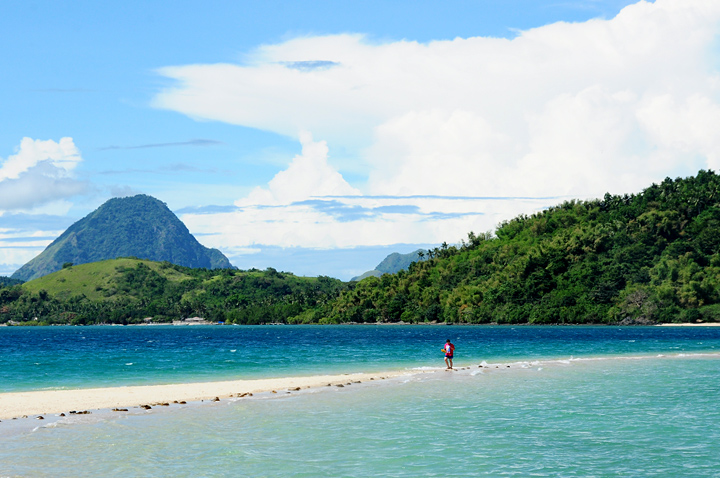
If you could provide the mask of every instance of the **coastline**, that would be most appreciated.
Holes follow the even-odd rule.
[[[661,327],[711,327],[720,326],[720,323],[716,322],[712,322],[710,323],[668,323],[656,324],[656,326]]]
[[[343,386],[371,380],[380,380],[419,373],[418,371],[395,371],[379,373],[361,373],[226,381],[155,385],[115,387],[67,390],[50,390],[4,393],[0,394],[0,420],[12,419],[33,415],[39,416],[80,411],[160,405],[183,401],[189,402],[205,400],[223,399],[262,392],[283,392],[327,386]]]
[[[255,394],[271,393],[286,394],[306,389],[330,387],[344,387],[365,382],[415,376],[421,374],[445,371],[445,367],[428,367],[419,369],[335,374],[308,376],[202,382],[153,385],[127,386],[62,390],[36,390],[21,392],[0,393],[0,421],[21,418],[33,418],[43,420],[52,416],[66,416],[70,414],[86,414],[101,411],[129,412],[128,408],[151,408],[205,401],[216,401],[249,397]],[[477,366],[464,364],[456,366],[453,371],[473,375],[512,369],[529,369],[548,366],[609,360],[676,359],[691,357],[701,357],[720,358],[720,352],[703,352],[670,354],[628,355],[600,357],[554,358],[521,360],[488,364],[484,360],[476,367],[484,370],[473,372],[466,372]]]

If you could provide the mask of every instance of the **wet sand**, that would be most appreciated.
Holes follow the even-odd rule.
[[[379,380],[413,374],[407,371],[397,371],[382,373],[362,373],[297,377],[176,384],[64,390],[18,392],[0,394],[0,420],[35,415],[42,415],[101,409],[123,408],[147,405],[152,406],[183,401],[194,401],[220,399],[240,396],[246,394],[277,391],[282,392],[325,386],[337,386],[372,380]]]

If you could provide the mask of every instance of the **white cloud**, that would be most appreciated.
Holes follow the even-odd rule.
[[[237,201],[238,210],[211,214],[189,212],[181,214],[181,219],[193,233],[212,233],[201,237],[204,245],[220,249],[230,255],[250,254],[261,251],[257,245],[327,249],[396,244],[459,242],[470,231],[480,232],[493,229],[498,223],[522,212],[534,212],[563,198],[474,198],[451,196],[369,196],[357,195],[355,190],[346,186],[348,193],[319,195],[315,191],[329,191],[328,185],[319,185],[317,190],[305,188],[293,189],[286,195],[273,195],[282,186],[292,187],[291,183],[277,182],[277,178],[296,178],[301,182],[304,175],[297,165],[313,155],[312,151],[325,153],[324,143],[305,143],[302,155],[296,156],[289,168],[279,173],[270,183],[269,187],[256,190],[247,197]]]
[[[155,105],[194,116],[264,129],[294,137],[305,130],[342,147],[366,146],[363,154],[371,192],[402,191],[421,194],[450,189],[474,193],[524,194],[530,192],[588,194],[634,191],[663,176],[664,171],[678,171],[695,154],[707,156],[706,167],[715,166],[715,135],[720,123],[713,109],[718,107],[718,75],[714,69],[720,4],[713,0],[658,0],[653,3],[642,2],[625,8],[613,19],[570,24],[558,23],[522,32],[512,40],[479,37],[422,43],[407,41],[371,44],[361,35],[337,35],[299,38],[258,48],[244,65],[194,65],[163,68],[161,74],[176,79],[178,84],[155,97]],[[642,115],[652,103],[662,100],[688,106],[696,96],[706,101],[702,118],[710,121],[683,138],[683,149],[667,144],[667,140],[657,136],[658,129],[677,127],[672,111],[666,109],[652,122]],[[316,60],[333,62],[330,67],[299,69],[288,65]],[[663,156],[664,167],[654,161]],[[685,173],[694,173],[695,162]]]
[[[267,188],[257,187],[246,197],[235,202],[236,206],[286,204],[320,196],[359,195],[360,191],[350,186],[337,171],[328,164],[328,148],[325,141],[314,142],[310,133],[301,133],[300,138],[302,146],[302,153],[294,157],[291,163],[287,169],[278,173],[269,183]]]
[[[64,137],[58,142],[51,140],[34,140],[25,136],[18,147],[16,154],[9,156],[7,160],[3,161],[0,170],[0,181],[11,179],[18,179],[21,174],[29,170],[41,162],[47,162],[60,171],[67,173],[73,170],[82,159],[78,150],[71,137]]]
[[[57,142],[50,140],[35,140],[25,137],[22,141],[15,154],[0,162],[0,214],[4,211],[25,209],[30,210],[49,203],[80,194],[87,189],[86,183],[76,180],[71,173],[82,160],[80,153],[71,138],[66,137]]]
[[[696,174],[698,168],[720,168],[720,87],[718,37],[720,22],[720,3],[715,0],[659,0],[626,6],[615,18],[577,23],[558,23],[520,32],[511,40],[476,37],[420,43],[409,41],[375,43],[353,34],[304,37],[256,49],[245,64],[192,65],[163,68],[159,73],[176,80],[176,85],[159,93],[153,104],[195,117],[258,128],[294,137],[307,130],[328,143],[330,150],[352,151],[368,180],[361,192],[374,195],[517,196],[554,196],[597,197],[608,191],[614,193],[635,192],[668,176]],[[403,217],[379,212],[344,223],[316,206],[296,204],[302,197],[332,195],[320,185],[348,185],[340,176],[325,177],[327,163],[320,161],[316,170],[301,165],[311,157],[326,158],[327,146],[301,140],[319,151],[303,153],[268,185],[236,203],[244,208],[243,220],[226,227],[238,227],[265,244],[321,244],[328,247],[357,244],[385,244],[395,241],[428,242],[451,240],[458,230],[482,229],[500,213],[516,213],[539,204],[486,203],[450,201],[431,203],[449,213],[477,206],[486,215],[456,217],[426,222],[424,212]],[[262,210],[262,204],[286,207]],[[323,68],[296,67],[317,64]]]

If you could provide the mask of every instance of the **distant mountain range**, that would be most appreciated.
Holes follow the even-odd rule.
[[[366,272],[359,276],[351,278],[351,281],[359,281],[371,276],[378,277],[384,274],[393,274],[398,272],[401,270],[406,270],[412,262],[417,262],[423,260],[427,251],[419,249],[415,251],[407,254],[393,253],[389,255],[375,267],[375,269]]]
[[[59,270],[71,263],[76,265],[122,257],[134,257],[155,261],[166,261],[177,265],[194,268],[220,269],[233,267],[227,258],[218,250],[204,247],[190,233],[187,228],[163,202],[145,194],[131,197],[110,199],[94,211],[71,226],[40,254],[16,271],[11,278],[28,281]]]

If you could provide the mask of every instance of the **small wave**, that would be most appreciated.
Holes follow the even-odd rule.
[[[236,349],[234,349],[230,350],[231,353],[235,353],[236,351]]]
[[[130,366],[134,364],[135,363],[130,362],[132,363],[125,363],[126,366]]]

